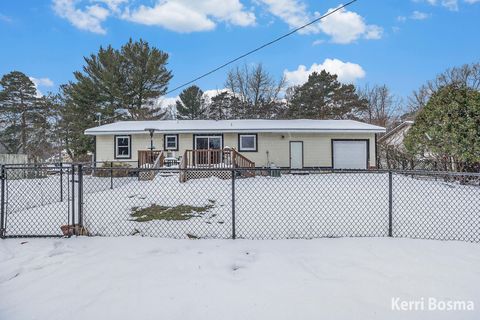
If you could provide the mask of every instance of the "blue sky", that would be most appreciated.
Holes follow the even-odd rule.
[[[56,91],[59,85],[73,79],[72,72],[81,69],[84,56],[95,53],[101,45],[119,47],[131,37],[135,39],[142,38],[170,55],[169,65],[174,75],[169,87],[183,83],[242,53],[292,29],[340,4],[338,0],[309,1],[305,0],[79,0],[34,0],[10,1],[2,0],[0,4],[0,75],[16,69],[34,78],[42,92]],[[346,10],[335,14],[330,18],[300,34],[296,34],[243,60],[239,64],[262,63],[272,75],[278,78],[285,74],[291,84],[300,83],[313,70],[325,69],[339,74],[341,80],[358,84],[386,84],[398,95],[405,98],[422,84],[447,68],[480,60],[480,0],[359,0]],[[196,83],[205,90],[222,88],[227,70],[222,70]]]

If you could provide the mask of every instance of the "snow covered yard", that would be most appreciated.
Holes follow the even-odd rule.
[[[427,319],[480,319],[480,246],[472,243],[380,238],[360,238],[261,241],[255,240],[175,240],[142,237],[108,238],[83,238],[65,239],[9,239],[0,241],[0,319],[19,320],[29,319],[70,320],[99,319],[277,319],[370,319]],[[404,311],[392,310],[392,299],[415,300],[431,298],[441,301],[464,300],[474,302],[474,311]]]
[[[364,173],[337,174],[325,173],[305,175],[284,175],[280,178],[264,177],[237,179],[235,189],[236,232],[238,238],[257,239],[305,238],[355,236],[386,236],[388,232],[388,173]],[[185,183],[180,183],[177,175],[160,174],[152,181],[141,181],[131,178],[115,181],[115,189],[109,190],[109,179],[89,177],[84,178],[84,223],[91,234],[109,236],[142,235],[173,238],[185,238],[189,236],[205,238],[229,238],[232,234],[232,196],[231,181],[214,178],[191,180]],[[404,237],[480,241],[480,187],[440,181],[422,179],[396,174],[393,179],[393,236]],[[7,216],[7,234],[31,234],[35,228],[45,234],[60,234],[60,226],[68,221],[68,202],[50,202],[11,212]],[[188,219],[156,219],[138,221],[131,215],[137,211],[154,206],[174,209],[183,205],[207,209],[200,212],[191,212]],[[22,198],[29,199],[39,193],[45,193],[46,188],[38,188],[20,193],[10,193],[8,211],[14,203],[23,204]]]

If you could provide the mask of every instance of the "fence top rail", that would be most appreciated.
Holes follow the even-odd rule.
[[[340,174],[353,173],[379,174],[384,173],[390,173],[412,175],[447,176],[454,176],[473,177],[480,178],[480,173],[474,172],[452,172],[442,171],[420,170],[377,169],[365,170],[343,169],[321,168],[311,168],[297,169],[281,168],[259,167],[239,167],[241,168],[221,167],[217,168],[213,167],[180,168],[174,167],[150,168],[141,168],[126,166],[95,166],[95,164],[107,162],[95,162],[97,163],[87,162],[67,163],[50,163],[28,164],[1,164],[0,166],[7,170],[67,170],[73,167],[81,166],[86,170],[126,170],[134,172],[143,171],[162,171],[166,172],[191,171],[235,171],[239,172],[246,171],[258,171],[279,170],[283,172],[300,173],[336,173]]]
[[[456,172],[438,171],[418,170],[390,170],[394,173],[403,174],[424,175],[445,176],[463,176],[476,177],[480,177],[480,173],[470,172]]]

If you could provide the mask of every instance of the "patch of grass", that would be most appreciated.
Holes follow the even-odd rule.
[[[136,207],[132,208],[131,218],[133,217],[132,221],[139,222],[145,222],[155,220],[177,221],[181,221],[190,219],[206,212],[213,208],[214,206],[211,201],[211,204],[204,206],[199,207],[187,205],[178,205],[173,207],[165,206],[154,204],[146,208],[141,208]]]

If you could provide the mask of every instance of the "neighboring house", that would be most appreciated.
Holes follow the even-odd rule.
[[[23,164],[28,163],[28,159],[27,155],[23,154],[9,154],[7,150],[1,142],[0,145],[0,165],[3,164]]]
[[[404,140],[408,132],[414,123],[414,121],[404,121],[399,125],[395,127],[384,135],[378,139],[378,143],[386,146],[393,147],[399,151],[405,151]]]
[[[0,165],[3,164],[24,164],[28,163],[28,156],[24,154],[4,154],[0,153]]]
[[[151,141],[148,129],[154,130],[152,142],[155,150],[163,150],[166,158],[177,158],[186,157],[193,150],[197,150],[197,165],[203,150],[224,150],[234,149],[239,155],[248,159],[257,167],[266,167],[274,165],[278,167],[295,169],[310,168],[361,169],[376,167],[376,134],[385,132],[385,128],[351,120],[185,120],[165,120],[161,121],[125,121],[104,125],[86,130],[84,134],[95,136],[95,160],[99,162],[108,161],[123,161],[130,162],[135,166],[140,154],[149,150]],[[220,156],[208,155],[208,163],[220,163],[224,157],[223,151]],[[206,163],[204,158],[201,164]]]

